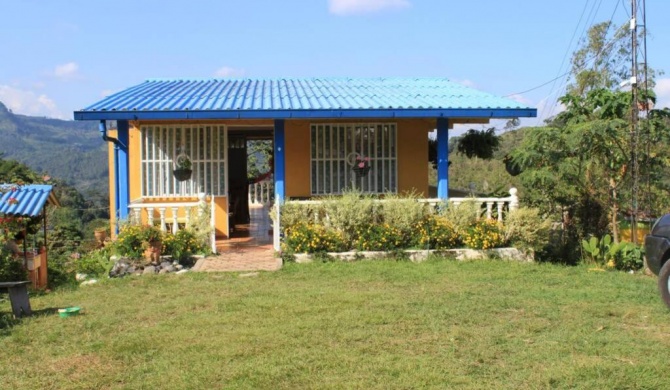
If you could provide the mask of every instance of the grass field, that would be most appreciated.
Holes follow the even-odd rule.
[[[3,328],[0,335],[0,387],[10,389],[97,388],[195,389],[228,388],[304,389],[308,388],[667,388],[670,341],[670,315],[657,296],[655,277],[614,272],[591,272],[586,268],[490,261],[462,262],[436,259],[422,263],[383,261],[343,263],[288,264],[281,271],[250,277],[218,273],[129,278],[31,298],[32,307],[40,314]],[[61,319],[52,310],[72,305],[82,306],[86,311],[78,317]],[[9,303],[2,302],[0,312],[9,313]]]

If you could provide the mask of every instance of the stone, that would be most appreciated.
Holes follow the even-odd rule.
[[[126,273],[131,274],[135,272],[136,271],[135,267],[131,266],[126,270]]]
[[[189,270],[187,269],[183,269],[178,271],[175,273],[180,275],[181,274],[183,274],[189,272]]]
[[[75,276],[76,281],[80,281],[79,282],[86,280],[88,277],[88,275],[83,273],[77,273]]]
[[[166,268],[172,265],[171,263],[167,261],[163,261],[162,263],[161,261],[160,267],[162,268]]]
[[[176,270],[180,270],[184,269],[184,265],[183,267],[182,265],[178,263],[174,265],[174,266]]]
[[[163,269],[160,269],[158,273],[161,274],[165,274],[169,272],[166,268],[161,268]]]
[[[151,265],[150,265],[146,267],[145,267],[142,274],[144,275],[148,274],[152,274],[156,273],[156,267]]]
[[[92,280],[87,280],[81,283],[80,285],[82,286],[96,284],[98,281],[95,279],[90,279]]]

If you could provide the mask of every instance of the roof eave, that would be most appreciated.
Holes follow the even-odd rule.
[[[456,118],[499,118],[536,117],[538,111],[534,108],[475,108],[471,109],[378,109],[310,110],[215,110],[191,111],[187,110],[175,111],[74,111],[74,120],[177,120],[220,119],[322,119],[345,118],[353,119],[362,118],[435,118],[439,117]]]

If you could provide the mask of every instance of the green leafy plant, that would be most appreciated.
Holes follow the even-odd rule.
[[[523,250],[536,251],[542,248],[548,243],[551,226],[551,222],[542,214],[538,208],[521,207],[508,213],[507,217],[504,222],[504,228],[505,240],[511,243],[516,247]]]
[[[75,263],[75,268],[78,273],[83,273],[92,276],[99,276],[108,274],[114,264],[114,262],[110,260],[110,250],[106,248],[102,248],[82,255]]]
[[[611,236],[608,234],[599,239],[595,236],[582,240],[582,247],[584,254],[583,258],[592,264],[605,264],[607,261],[608,255],[612,241]]]
[[[644,255],[643,248],[640,246],[630,242],[621,242],[612,246],[609,251],[610,258],[608,260],[607,265],[616,269],[626,271],[634,271],[642,269],[644,265]]]

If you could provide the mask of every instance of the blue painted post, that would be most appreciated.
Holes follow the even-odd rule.
[[[130,198],[129,191],[129,156],[128,152],[129,136],[129,123],[125,120],[119,120],[117,123],[117,137],[118,141],[114,149],[118,148],[117,156],[118,182],[117,192],[118,200],[118,207],[117,211],[120,221],[128,219]]]
[[[274,153],[273,157],[274,161],[274,174],[275,202],[276,212],[273,229],[273,245],[275,250],[278,251],[281,249],[280,244],[280,210],[285,198],[285,121],[280,119],[274,121]]]
[[[449,126],[448,118],[437,118],[437,177],[437,194],[438,198],[446,200],[448,197],[448,170],[449,166],[448,157],[448,124]]]

